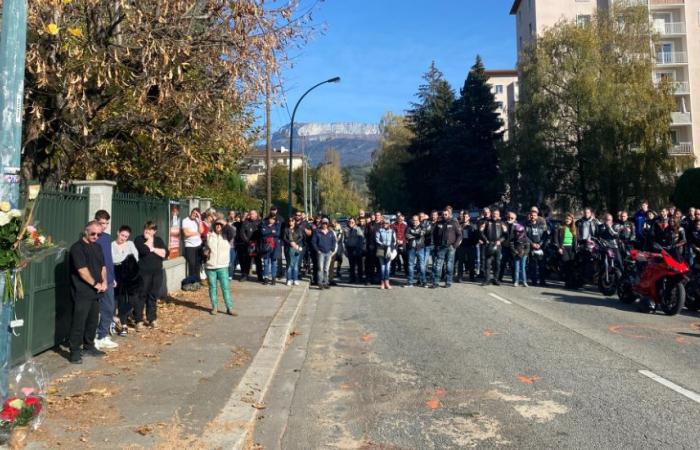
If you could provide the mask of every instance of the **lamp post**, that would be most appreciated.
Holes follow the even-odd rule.
[[[313,86],[309,89],[300,97],[295,106],[292,114],[290,126],[289,156],[288,192],[288,217],[291,217],[292,213],[292,184],[293,162],[293,150],[294,128],[294,121],[296,112],[299,105],[306,95],[314,89],[326,83],[336,83],[340,81],[340,77],[335,77],[321,82]]]

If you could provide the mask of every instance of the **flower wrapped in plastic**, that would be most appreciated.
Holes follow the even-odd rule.
[[[39,262],[52,255],[60,254],[63,250],[64,246],[55,243],[50,235],[46,235],[38,228],[37,224],[27,224],[23,238],[18,242],[17,251],[20,257],[21,267],[33,262]]]
[[[4,401],[0,410],[0,432],[5,440],[10,439],[18,429],[27,429],[36,430],[44,420],[46,413],[48,384],[49,378],[46,372],[41,365],[30,359],[29,361],[11,370],[9,381],[8,398]]]

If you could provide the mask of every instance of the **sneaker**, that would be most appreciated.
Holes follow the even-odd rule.
[[[232,309],[227,308],[226,313],[228,315],[236,317],[239,315],[231,310]]]
[[[528,283],[527,282],[523,282],[522,285],[522,287],[529,287]]]
[[[520,283],[518,282],[514,282],[513,285],[513,287],[519,287],[520,285]]]
[[[106,336],[101,340],[100,349],[113,349],[118,348],[119,344],[111,340],[111,337],[107,336]]]
[[[497,280],[493,280],[493,285],[498,286],[500,286],[500,282]]]
[[[106,353],[94,347],[90,347],[92,348],[85,349],[82,351],[82,355],[94,357],[102,357],[106,355]]]
[[[150,327],[153,329],[157,329],[158,327],[158,321],[156,320],[154,320],[150,322]]]
[[[286,286],[292,286],[293,284],[294,283],[290,280],[289,279],[286,283]]]
[[[270,284],[274,286],[275,284],[276,286],[276,280],[274,277],[270,282]]]
[[[452,285],[450,283],[446,283],[445,286],[445,288],[451,288]]]
[[[407,284],[402,287],[407,288],[411,288],[415,286],[412,284]]]
[[[72,364],[82,364],[83,362],[80,352],[71,352],[71,353],[69,357],[69,362]]]
[[[294,286],[299,286],[300,284],[301,283],[297,280],[296,280],[293,282]]]
[[[217,308],[213,308],[210,310],[210,314],[212,315],[216,315],[218,314],[218,310]]]
[[[128,335],[128,326],[126,325],[124,325],[119,332],[118,336],[123,337],[129,336]]]

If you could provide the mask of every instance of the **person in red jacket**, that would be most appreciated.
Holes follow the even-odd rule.
[[[391,226],[395,233],[397,241],[397,256],[392,262],[391,273],[393,277],[397,270],[407,272],[406,236],[407,223],[405,222],[405,218],[401,212],[397,212],[396,217],[396,222]]]

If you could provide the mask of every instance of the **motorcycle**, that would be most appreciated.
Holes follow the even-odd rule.
[[[629,255],[626,259],[623,275],[617,288],[618,296],[623,303],[630,304],[640,299],[640,310],[647,312],[654,312],[658,307],[668,315],[675,315],[680,312],[686,302],[686,293],[685,284],[691,268],[684,262],[678,262],[663,248],[656,245],[655,249],[661,253],[640,251],[635,249],[630,250]]]
[[[594,238],[585,245],[581,245],[575,257],[574,279],[572,282],[573,287],[578,288],[582,287],[585,283],[597,284],[601,293],[606,296],[610,296],[615,294],[619,281],[622,276],[622,271],[616,255],[616,249],[608,244],[604,241]]]
[[[617,256],[616,248],[610,246],[604,241],[595,239],[597,246],[597,268],[595,277],[598,279],[598,286],[601,293],[606,296],[613,296],[616,292],[618,283],[622,273]]]

